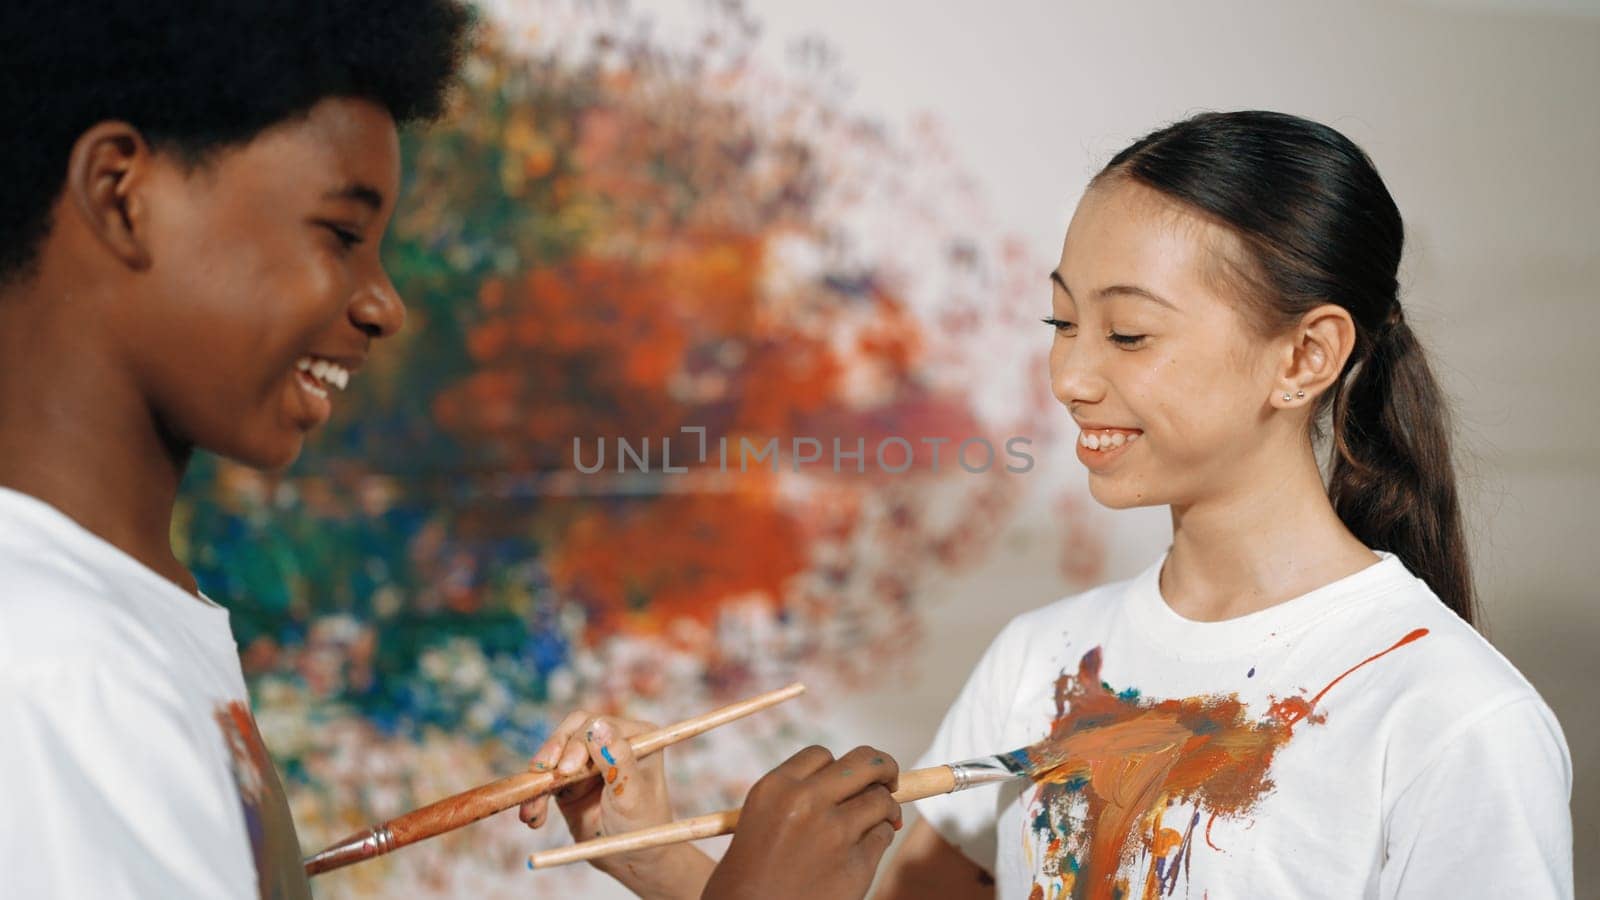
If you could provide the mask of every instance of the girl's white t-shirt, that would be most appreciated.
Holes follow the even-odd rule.
[[[1054,736],[1081,754],[1045,781],[991,785],[918,802],[919,811],[943,837],[993,874],[1003,898],[1229,898],[1572,897],[1571,759],[1560,725],[1534,688],[1495,648],[1447,607],[1391,553],[1379,551],[1380,562],[1304,595],[1236,619],[1203,623],[1178,616],[1160,595],[1159,578],[1165,555],[1136,577],[1064,599],[1011,620],[983,655],[917,768],[1010,751]]]
[[[52,507],[28,495],[0,487],[0,801],[7,807],[0,819],[0,895],[21,897],[184,898],[307,897],[309,893],[291,820],[276,773],[254,724],[227,611],[184,591]]]

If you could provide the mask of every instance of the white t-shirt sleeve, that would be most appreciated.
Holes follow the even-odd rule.
[[[1386,824],[1386,857],[1380,876],[1380,897],[1401,899],[1446,897],[1572,898],[1574,893],[1570,799],[1573,766],[1559,725],[1543,700],[1525,693],[1485,707],[1439,739],[1437,753],[1400,792],[1389,809]]]
[[[25,897],[102,897],[225,898],[254,895],[254,885],[239,879],[240,871],[253,872],[253,863],[245,854],[237,795],[216,789],[215,763],[196,749],[206,737],[189,733],[199,726],[184,716],[176,698],[164,696],[161,683],[89,664],[63,665],[47,676],[36,672],[27,684],[0,676],[0,719],[7,731],[0,743],[0,793],[9,811],[0,824],[0,871],[6,872],[7,889]]]
[[[1006,725],[1016,696],[1024,654],[1024,631],[1014,619],[990,644],[943,719],[932,742],[914,767],[922,768],[1002,753],[1017,748],[996,745],[1004,740]],[[994,871],[997,850],[995,823],[1005,801],[998,785],[988,785],[918,801],[918,812],[941,836],[986,870]]]

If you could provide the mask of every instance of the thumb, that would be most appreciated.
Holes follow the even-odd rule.
[[[590,754],[601,777],[604,792],[610,802],[617,810],[625,815],[635,807],[638,791],[629,792],[637,777],[637,760],[630,741],[619,733],[613,722],[609,719],[597,721],[586,737]]]

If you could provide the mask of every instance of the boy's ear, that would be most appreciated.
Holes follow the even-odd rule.
[[[150,265],[144,198],[140,189],[149,175],[152,158],[148,144],[137,129],[125,122],[105,121],[95,125],[83,133],[74,144],[69,158],[65,189],[69,198],[91,232],[119,259],[131,268],[142,270]]]

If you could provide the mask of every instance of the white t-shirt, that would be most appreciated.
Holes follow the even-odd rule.
[[[7,897],[220,898],[309,896],[295,835],[279,783],[253,721],[226,610],[190,595],[42,501],[0,487],[0,803],[0,882]]]
[[[1512,665],[1388,552],[1378,563],[1295,599],[1231,620],[1201,623],[1178,616],[1159,594],[1163,556],[1136,578],[1075,595],[1013,619],[990,646],[946,716],[918,768],[990,755],[1073,734],[1084,758],[1046,782],[991,785],[918,802],[919,811],[943,837],[993,874],[1002,898],[1106,897],[1281,898],[1419,897],[1572,897],[1571,759],[1551,709]]]

